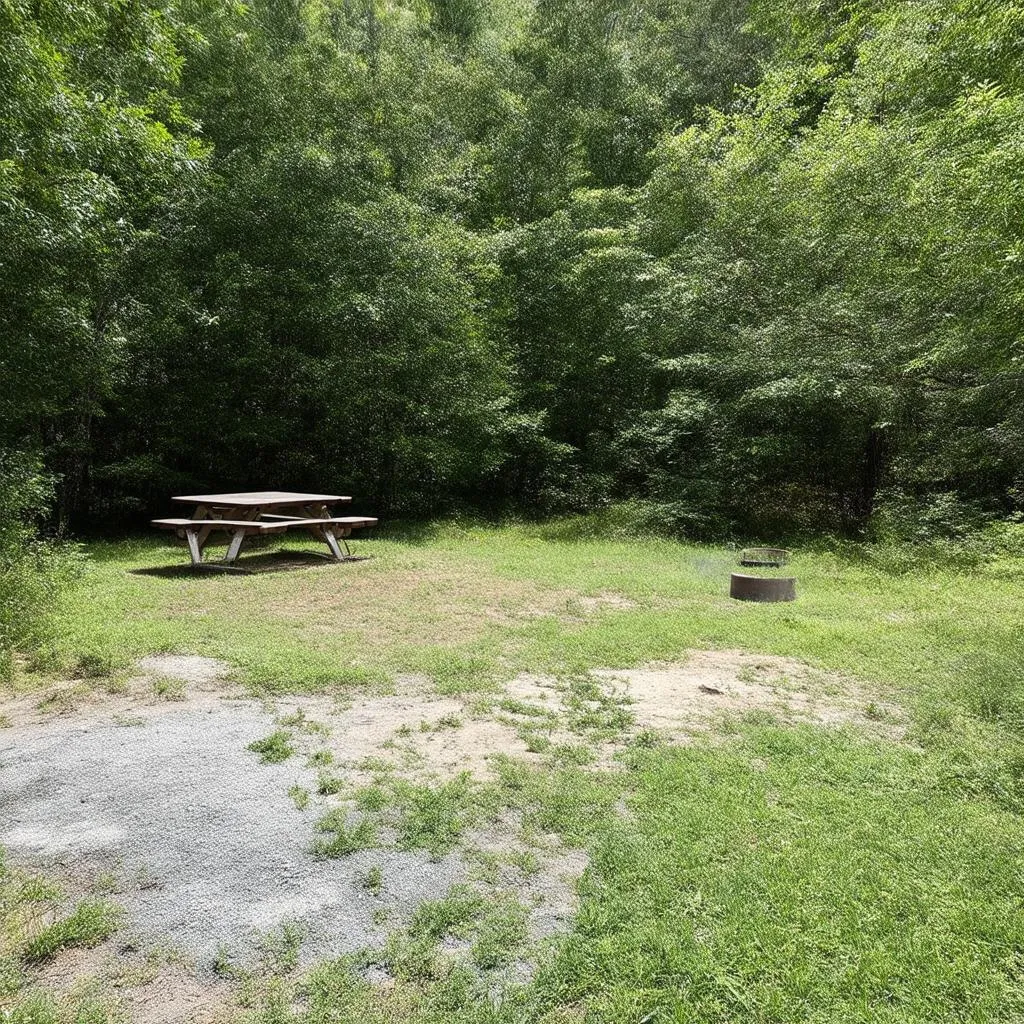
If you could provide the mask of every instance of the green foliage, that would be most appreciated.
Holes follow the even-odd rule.
[[[356,851],[373,847],[376,843],[377,829],[371,818],[361,818],[354,825],[349,825],[349,816],[345,810],[339,808],[326,813],[317,822],[315,827],[318,832],[327,834],[328,838],[318,838],[313,845],[313,854],[322,858],[338,858],[346,856]]]
[[[13,653],[17,650],[38,650],[53,634],[53,624],[51,615],[59,586],[69,580],[77,563],[73,553],[34,538],[34,521],[46,511],[51,492],[37,465],[30,460],[0,451],[0,683],[10,677]]]
[[[91,946],[108,937],[119,925],[120,911],[111,904],[100,901],[87,901],[78,905],[71,913],[45,928],[28,941],[22,949],[22,957],[28,964],[36,964],[51,958],[60,950],[72,946]]]
[[[274,764],[281,763],[289,758],[295,753],[291,733],[286,730],[277,730],[267,736],[254,741],[248,745],[247,749],[260,755],[261,763]]]

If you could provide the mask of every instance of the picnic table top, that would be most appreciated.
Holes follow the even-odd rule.
[[[352,500],[347,496],[279,491],[266,491],[242,492],[220,494],[173,496],[172,501],[204,505],[234,507],[255,506],[285,506],[314,503],[327,503]]]

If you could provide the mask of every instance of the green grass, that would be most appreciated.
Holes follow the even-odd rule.
[[[349,825],[349,817],[346,811],[339,808],[328,812],[318,820],[315,827],[317,832],[325,834],[314,842],[313,851],[315,856],[328,859],[341,858],[359,850],[371,848],[376,844],[377,831],[375,822],[369,818],[362,818],[353,825]]]
[[[280,763],[291,757],[295,752],[291,735],[287,730],[276,730],[275,732],[253,742],[248,745],[247,749],[260,755],[261,763],[273,764]]]
[[[591,853],[574,929],[542,956],[536,979],[493,1000],[485,982],[437,951],[449,910],[460,930],[458,907],[432,906],[381,954],[398,982],[386,991],[366,986],[348,960],[322,966],[308,979],[291,1020],[503,1024],[573,1022],[710,1024],[1014,1022],[1024,1019],[1024,708],[1024,558],[1019,550],[929,553],[844,546],[797,551],[789,568],[798,579],[798,602],[773,606],[737,604],[726,597],[734,551],[664,541],[610,538],[577,523],[495,528],[450,525],[373,542],[374,561],[247,576],[137,573],[182,562],[182,554],[158,540],[94,546],[86,580],[65,596],[64,631],[50,661],[72,668],[88,657],[108,674],[151,652],[199,653],[224,658],[255,693],[384,689],[397,673],[425,673],[442,694],[461,694],[513,719],[544,762],[542,770],[506,757],[493,759],[496,781],[414,785],[385,771],[355,798],[362,811],[395,827],[398,845],[444,855],[496,810],[514,808],[530,834],[554,833]],[[783,727],[764,713],[724,722],[704,740],[682,748],[640,732],[618,771],[594,771],[592,746],[622,732],[629,711],[591,684],[587,670],[678,659],[690,648],[734,649],[792,657],[859,680],[869,718],[897,704],[909,724],[906,739],[888,741],[854,728]],[[521,672],[550,672],[561,679],[578,744],[551,744],[548,717],[530,705],[502,699],[495,686]],[[472,916],[473,957],[479,970],[500,969],[523,941],[523,911],[500,900]],[[375,819],[336,811],[321,820],[317,851],[339,857],[377,842]],[[587,608],[582,597],[625,597],[629,606]]]
[[[746,730],[736,746],[636,751],[629,802],[631,818],[616,821],[592,843],[594,859],[576,929],[541,984],[563,1001],[585,1004],[597,1020],[720,1021],[1012,1021],[1024,1015],[1024,918],[1020,910],[1024,836],[1018,819],[985,802],[965,800],[948,786],[925,752],[813,730],[765,727]]]
[[[91,900],[82,902],[69,914],[43,929],[25,943],[21,951],[21,957],[27,964],[37,964],[50,959],[60,950],[73,946],[91,946],[105,939],[116,930],[120,917],[118,909],[106,901]]]

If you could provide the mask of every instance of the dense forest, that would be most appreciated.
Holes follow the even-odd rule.
[[[1024,9],[1017,0],[648,0],[249,0],[0,0],[0,537],[5,573],[29,589],[39,554],[32,535],[132,526],[181,491],[275,486],[354,493],[381,515],[422,515],[469,507],[549,514],[629,501],[636,517],[692,537],[952,533],[1021,514],[1024,490]]]

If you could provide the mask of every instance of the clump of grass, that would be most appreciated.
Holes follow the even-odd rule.
[[[376,894],[380,892],[383,886],[383,876],[381,867],[378,865],[374,865],[363,875],[362,882],[365,888],[372,893]]]
[[[259,754],[261,763],[281,763],[296,753],[291,741],[291,734],[285,730],[277,730],[268,736],[250,743],[247,748],[250,751]]]
[[[170,701],[181,701],[185,699],[185,684],[183,680],[169,677],[156,677],[152,683],[154,695],[159,699]]]
[[[289,788],[288,793],[294,804],[300,811],[305,809],[309,805],[310,795],[309,790],[300,785],[296,784]]]
[[[468,773],[463,773],[455,779],[435,789],[424,785],[403,784],[396,787],[395,795],[399,807],[398,844],[401,849],[425,848],[436,858],[454,849],[464,832],[479,820],[489,802],[487,791],[473,783]]]
[[[376,812],[382,810],[389,804],[389,797],[387,791],[381,786],[376,784],[360,789],[355,795],[356,804],[363,810]]]
[[[308,759],[308,765],[316,767],[326,767],[334,764],[334,755],[330,750],[322,749],[314,752]]]
[[[375,845],[377,836],[375,823],[369,818],[362,818],[354,825],[349,825],[347,812],[342,809],[336,809],[327,813],[317,822],[315,827],[318,832],[326,834],[329,838],[316,839],[313,846],[314,855],[321,858],[341,858],[359,850],[371,848]]]
[[[543,718],[551,720],[557,717],[550,709],[507,697],[499,702],[500,709],[510,714],[532,718]]]
[[[112,656],[108,653],[88,652],[83,654],[78,658],[76,666],[76,674],[82,678],[90,679],[110,676],[113,672],[114,668]]]
[[[535,753],[542,753],[546,752],[552,748],[552,741],[549,736],[535,729],[523,727],[517,730],[517,734],[524,743],[528,752]]]
[[[302,938],[302,933],[298,925],[293,922],[286,922],[278,931],[270,932],[259,939],[259,970],[265,975],[283,976],[297,968]]]
[[[331,795],[335,795],[343,791],[345,783],[342,777],[325,772],[321,772],[318,777],[317,790],[318,795],[324,796]]]
[[[13,724],[11,719],[5,714],[0,714],[0,729],[11,728]]]
[[[92,946],[106,938],[117,929],[120,919],[120,910],[112,904],[102,901],[84,901],[70,914],[45,928],[29,940],[22,948],[21,957],[28,964],[39,964],[53,957],[59,950],[72,946]]]
[[[485,970],[497,968],[511,962],[526,941],[528,910],[516,900],[504,900],[491,910],[481,921],[471,954],[473,960],[480,968]]]
[[[482,914],[487,904],[484,896],[465,885],[455,885],[443,899],[423,902],[415,912],[409,926],[409,933],[414,937],[427,937],[438,939],[450,934],[462,935],[466,934],[467,926]]]
[[[326,724],[310,718],[306,714],[303,709],[298,709],[290,715],[279,716],[277,723],[283,727],[297,729],[302,732],[327,736],[330,732],[330,728]]]
[[[596,759],[595,751],[590,747],[583,744],[562,744],[551,748],[551,754],[554,760],[560,764],[580,766],[590,764]]]

